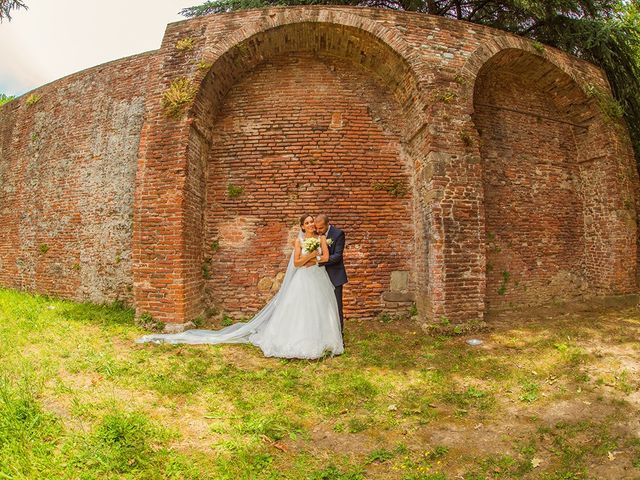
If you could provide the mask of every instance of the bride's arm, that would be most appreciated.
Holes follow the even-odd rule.
[[[300,240],[296,239],[295,243],[294,252],[294,266],[301,267],[310,262],[310,260],[314,259],[316,255],[314,251],[306,255],[302,255],[302,250]]]
[[[328,246],[326,238],[323,234],[320,238],[321,242],[321,249],[322,253],[320,257],[321,258],[316,261],[320,264],[321,263],[327,262],[329,258],[329,253]]]

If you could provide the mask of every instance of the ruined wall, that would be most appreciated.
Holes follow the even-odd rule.
[[[145,107],[143,87],[153,65],[151,54],[142,54],[82,71],[39,88],[0,108],[0,256],[0,285],[93,302],[120,300],[132,302],[131,246],[133,203],[138,148]]]

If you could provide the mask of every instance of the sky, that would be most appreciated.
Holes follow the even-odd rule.
[[[72,73],[123,57],[159,48],[167,24],[187,18],[177,13],[183,8],[203,3],[205,0],[25,0],[28,10],[21,9],[12,11],[12,20],[0,22],[0,56],[3,60],[0,64],[0,93],[19,96],[35,88]]]

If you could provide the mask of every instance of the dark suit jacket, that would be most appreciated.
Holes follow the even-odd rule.
[[[343,231],[331,225],[327,234],[327,239],[331,239],[332,243],[329,247],[329,258],[327,262],[320,264],[324,265],[332,283],[336,287],[344,284],[348,281],[343,259],[343,253],[345,245],[345,235]]]

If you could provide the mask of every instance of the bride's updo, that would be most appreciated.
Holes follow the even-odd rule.
[[[304,213],[300,218],[299,222],[301,231],[304,233],[304,224],[305,220],[309,217],[314,218],[313,215],[311,215],[307,213]]]

